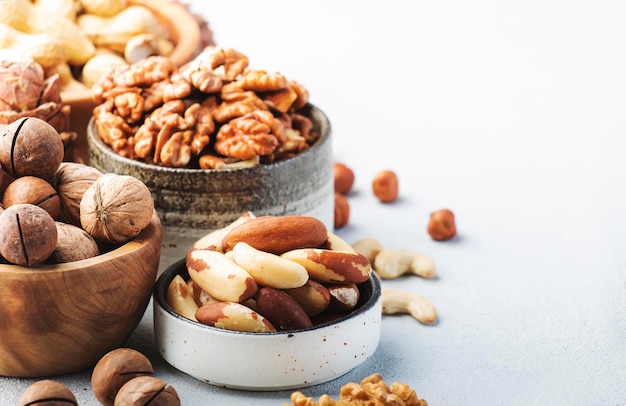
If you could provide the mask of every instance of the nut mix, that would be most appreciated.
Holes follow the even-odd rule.
[[[234,49],[208,46],[193,60],[179,68],[165,57],[151,56],[128,66],[122,66],[109,71],[92,87],[97,105],[92,111],[98,136],[119,155],[152,164],[178,168],[213,169],[228,168],[232,165],[257,165],[283,160],[306,150],[320,137],[307,115],[308,91],[300,84],[287,78],[280,73],[248,68],[248,57]]]
[[[0,197],[0,254],[6,263],[30,266],[70,262],[93,257],[132,239],[148,225],[153,214],[153,200],[149,188],[136,178],[113,174],[102,174],[96,169],[80,163],[63,162],[63,150],[60,133],[44,120],[34,117],[23,117],[4,127],[0,133],[0,159],[3,183],[7,183]]]
[[[321,221],[309,216],[256,216],[248,212],[224,228],[211,232],[194,243],[187,253],[186,265],[191,280],[185,281],[179,274],[169,284],[167,294],[167,303],[178,314],[201,323],[220,328],[254,332],[285,331],[305,328],[340,317],[358,307],[360,296],[359,284],[368,280],[372,269],[368,260],[335,235],[329,232]]]

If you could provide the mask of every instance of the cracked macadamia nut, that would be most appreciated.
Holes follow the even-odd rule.
[[[121,387],[115,398],[114,402],[115,406],[180,406],[180,401],[177,392],[174,388],[166,382],[152,376],[140,376],[130,380]]]
[[[374,195],[383,203],[390,203],[397,200],[399,192],[397,175],[392,170],[384,170],[375,175],[372,182],[372,190]]]
[[[431,213],[429,222],[426,230],[433,240],[442,241],[450,240],[456,236],[457,232],[454,215],[452,211],[448,209],[442,209]]]
[[[33,117],[25,117],[13,122],[5,127],[0,134],[0,164],[5,172],[15,178],[28,175],[35,176],[48,180],[52,179],[64,157],[64,147],[62,138],[55,128],[43,120]]]
[[[19,399],[17,405],[20,406],[33,406],[37,405],[44,406],[44,405],[51,406],[55,405],[60,406],[65,406],[78,405],[76,397],[67,386],[57,381],[48,379],[38,381],[27,387]]]
[[[50,257],[57,244],[57,231],[55,220],[43,208],[30,204],[16,204],[4,210],[0,215],[0,255],[11,263],[21,265],[38,265]]]
[[[149,225],[154,211],[154,203],[151,192],[143,182],[132,176],[107,173],[95,180],[91,186],[85,190],[80,205],[80,220],[82,228],[98,241],[117,244],[127,242],[136,236]]]
[[[55,220],[59,218],[60,212],[60,201],[57,193],[53,186],[47,181],[41,178],[33,176],[24,176],[16,179],[8,185],[3,195],[2,204],[6,208],[16,204],[22,204],[26,203],[35,205],[47,211]]]
[[[92,389],[95,396],[102,405],[107,406],[113,406],[117,394],[122,386],[132,379],[141,376],[154,376],[153,366],[147,357],[139,351],[129,348],[118,348],[104,355],[98,362],[94,368],[92,373],[91,380]]]

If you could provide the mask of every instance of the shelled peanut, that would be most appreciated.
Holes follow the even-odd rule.
[[[134,177],[112,174],[103,174],[95,168],[75,162],[63,162],[63,144],[60,134],[47,122],[35,117],[24,117],[0,129],[0,158],[2,185],[0,192],[0,255],[3,261],[12,264],[32,266],[76,261],[93,257],[127,242],[147,227],[153,215],[154,207],[151,193],[147,186]]]
[[[257,216],[247,213],[225,228],[211,232],[194,243],[186,254],[186,265],[190,279],[186,281],[179,274],[171,281],[167,294],[167,301],[174,311],[190,319],[209,325],[226,329],[260,332],[293,330],[305,328],[345,315],[358,306],[360,297],[359,285],[370,278],[371,266],[368,260],[328,230],[320,220],[307,216]]]

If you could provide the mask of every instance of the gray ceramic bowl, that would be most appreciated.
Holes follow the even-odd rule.
[[[320,138],[309,150],[292,158],[272,164],[243,169],[211,170],[170,168],[148,164],[119,156],[103,143],[97,134],[93,119],[89,124],[87,135],[89,154],[89,164],[104,172],[111,172],[133,176],[143,181],[152,191],[156,208],[165,230],[175,230],[192,237],[205,235],[206,231],[224,227],[249,210],[256,215],[311,215],[323,221],[329,229],[333,229],[334,203],[334,188],[331,140],[331,127],[328,119],[323,112],[314,106],[309,105],[309,115],[316,130],[320,132]]]
[[[187,281],[188,275],[184,258],[168,267],[157,280],[153,295],[155,340],[158,352],[173,367],[198,379],[214,385],[243,390],[268,391],[301,388],[329,381],[339,377],[361,364],[375,352],[379,342],[381,331],[382,304],[380,282],[375,274],[359,285],[361,299],[355,310],[341,318],[305,329],[292,331],[261,333],[237,332],[200,324],[175,313],[166,301],[167,288],[174,277],[179,274]]]

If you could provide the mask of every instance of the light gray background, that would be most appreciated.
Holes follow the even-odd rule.
[[[309,88],[311,101],[327,113],[333,125],[334,157],[355,169],[356,183],[349,197],[352,209],[350,226],[336,232],[349,242],[374,236],[387,246],[416,250],[431,256],[438,266],[438,277],[430,281],[411,276],[382,284],[422,293],[436,305],[440,319],[434,326],[424,326],[409,317],[385,317],[380,345],[372,359],[334,382],[302,390],[309,396],[336,395],[341,385],[379,371],[387,381],[405,381],[432,405],[626,405],[626,195],[624,179],[626,172],[626,55],[624,51],[626,3],[618,1],[529,0],[522,2],[489,0],[463,1],[365,1],[266,2],[248,1],[195,1],[192,6],[208,18],[218,44],[248,54],[251,68],[278,71]],[[151,307],[128,345],[144,351],[157,366],[157,375],[176,386],[184,405],[279,404],[289,401],[290,392],[252,393],[220,389],[189,378],[160,361],[153,347]],[[446,206],[456,212],[459,237],[445,244],[431,241],[425,230],[430,211]],[[399,175],[401,199],[390,206],[378,203],[371,193],[370,180],[381,169],[392,169]],[[56,378],[71,387],[82,405],[95,404],[88,372]],[[0,378],[0,405],[12,405],[32,380]],[[173,262],[175,254],[165,250],[163,266]]]

